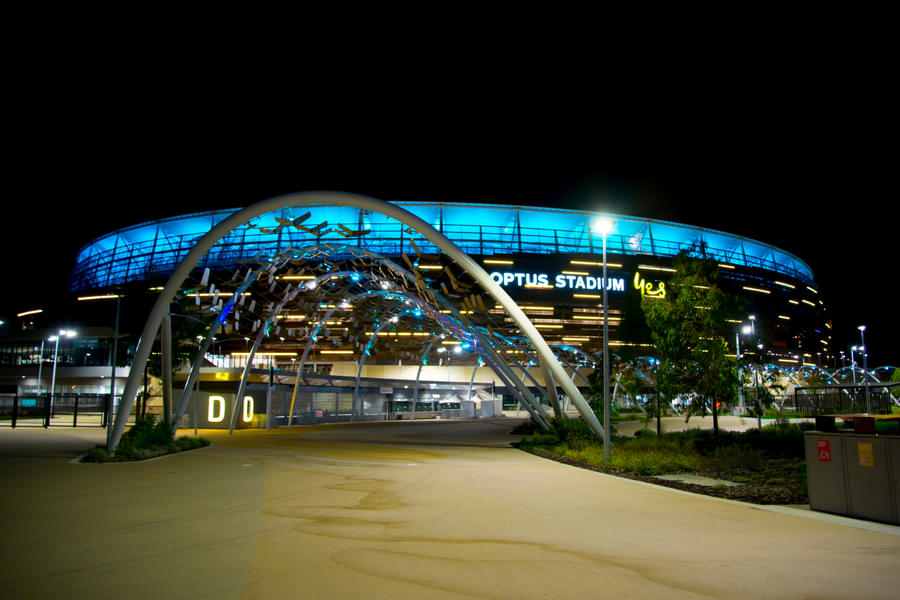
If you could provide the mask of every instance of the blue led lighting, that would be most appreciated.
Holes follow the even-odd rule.
[[[302,206],[296,212],[311,213],[302,224],[318,236],[280,222],[296,218],[293,210],[288,208],[258,217],[251,226],[240,226],[221,239],[202,260],[199,267],[232,268],[240,261],[259,260],[279,247],[301,248],[320,243],[337,249],[336,261],[342,259],[341,249],[350,244],[382,256],[418,256],[413,242],[423,254],[440,254],[439,249],[419,234],[407,232],[407,226],[382,214],[366,212],[363,216],[356,207]],[[590,230],[594,212],[496,205],[407,202],[397,204],[441,230],[443,234],[471,255],[486,256],[520,253],[547,254],[599,254],[602,240]],[[78,253],[71,286],[73,290],[89,289],[169,275],[198,239],[235,210],[225,210],[174,217],[121,229],[91,241]],[[671,257],[684,250],[699,252],[722,263],[760,268],[798,278],[809,285],[814,285],[812,269],[798,257],[773,246],[729,233],[659,220],[606,214],[616,222],[613,230],[607,237],[607,249],[611,254]],[[354,238],[342,237],[338,223],[355,232],[362,216],[367,234]]]

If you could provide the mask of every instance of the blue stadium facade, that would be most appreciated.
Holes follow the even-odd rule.
[[[398,205],[431,224],[471,256],[477,258],[521,306],[532,308],[530,315],[550,343],[571,343],[594,350],[602,338],[587,326],[597,313],[602,239],[591,228],[594,212],[500,205],[398,201]],[[725,287],[747,298],[757,325],[768,332],[773,360],[825,363],[830,357],[830,322],[810,268],[802,259],[774,246],[728,233],[666,221],[607,214],[616,222],[607,239],[611,320],[611,345],[621,344],[616,328],[626,296],[650,289],[667,278],[672,258],[682,252],[717,260]],[[259,259],[274,248],[335,247],[335,261],[345,257],[340,249],[352,244],[363,251],[400,261],[402,256],[441,258],[438,249],[392,218],[360,209],[325,205],[288,209],[268,214],[221,239],[199,265],[226,274]],[[93,240],[79,252],[70,287],[77,294],[106,288],[164,281],[199,238],[235,210],[223,210],[177,216],[122,229]]]

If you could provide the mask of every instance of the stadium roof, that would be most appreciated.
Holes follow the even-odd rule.
[[[548,254],[576,254],[599,253],[601,237],[591,231],[591,219],[601,215],[586,211],[502,205],[426,202],[399,202],[395,203],[434,226],[469,254],[484,256],[521,253]],[[346,206],[317,205],[285,209],[262,216],[248,226],[236,228],[210,251],[207,265],[220,261],[225,264],[248,259],[275,245],[301,246],[311,243],[353,243],[385,256],[415,252],[402,224],[386,216]],[[170,272],[198,238],[237,209],[225,209],[171,217],[114,231],[90,242],[79,251],[71,288],[78,290],[114,285]],[[729,233],[661,220],[605,214],[616,222],[608,238],[608,253],[630,255],[673,256],[684,250],[728,264],[760,268],[791,276],[814,285],[812,269],[802,259],[771,245]],[[437,247],[419,244],[422,252],[438,253]],[[354,237],[347,235],[351,231],[363,233]],[[283,227],[286,221],[299,226]]]

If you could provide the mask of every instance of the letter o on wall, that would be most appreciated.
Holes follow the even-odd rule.
[[[223,396],[209,396],[208,403],[208,422],[215,423],[224,421],[226,404]]]

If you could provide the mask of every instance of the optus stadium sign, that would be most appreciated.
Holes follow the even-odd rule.
[[[496,272],[490,272],[490,277],[497,283],[504,287],[515,287],[545,289],[598,290],[603,290],[603,277],[597,277],[559,273],[554,275],[543,273],[515,272]],[[619,277],[607,277],[606,290],[613,292],[625,292],[625,280]]]

